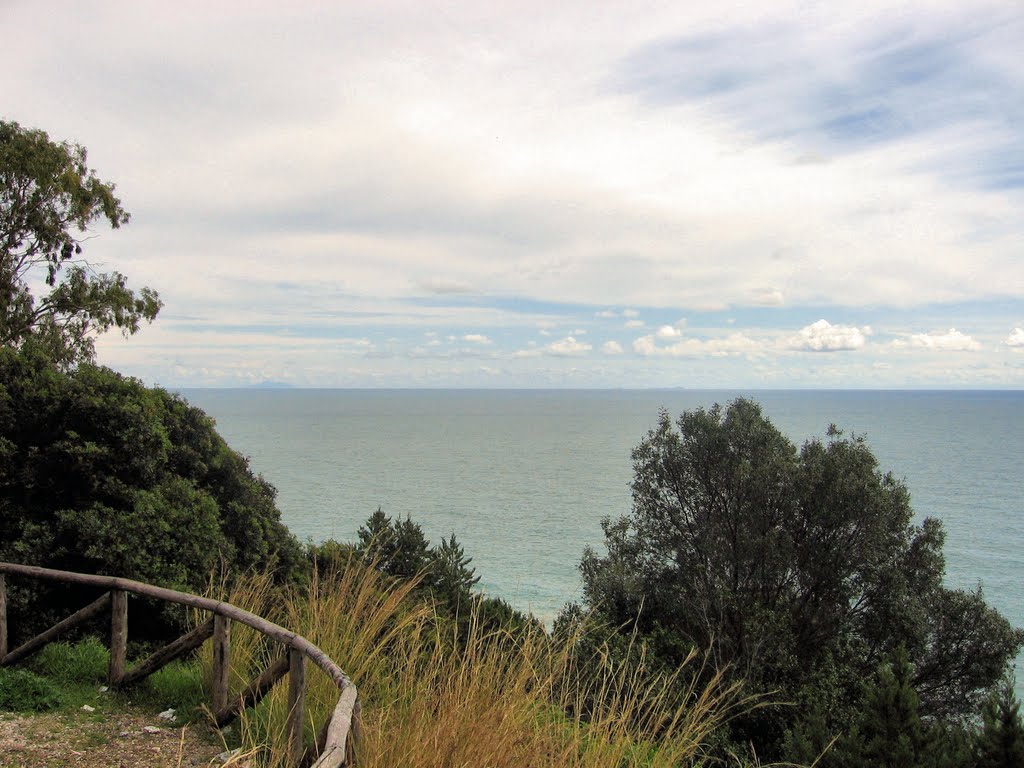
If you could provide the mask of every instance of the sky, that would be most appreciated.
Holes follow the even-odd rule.
[[[999,2],[543,2],[58,2],[0,1],[5,50],[0,117],[84,145],[99,177],[114,182],[132,221],[117,231],[97,227],[84,247],[89,263],[158,290],[165,305],[158,320],[129,339],[108,333],[97,344],[99,362],[147,382],[173,388],[280,385],[326,387],[1023,388],[1024,366],[1024,8],[1018,0]]]

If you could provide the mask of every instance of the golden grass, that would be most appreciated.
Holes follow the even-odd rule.
[[[471,619],[468,635],[458,639],[451,623],[437,617],[429,606],[413,598],[414,582],[395,583],[354,559],[314,575],[306,592],[281,595],[263,575],[244,579],[225,597],[234,604],[287,626],[319,646],[346,671],[358,687],[362,712],[357,764],[362,768],[544,768],[661,767],[698,764],[706,738],[737,711],[755,705],[719,674],[696,674],[697,657],[670,676],[649,671],[642,648],[635,648],[632,664],[617,663],[606,649],[582,660],[574,651],[578,638],[557,641],[539,629],[516,632],[488,629]],[[284,752],[287,685],[278,685],[260,709],[243,717],[240,725],[243,752],[262,749],[269,765],[279,763]],[[281,652],[245,627],[232,631],[232,682],[239,688]],[[327,677],[312,666],[307,674],[306,730],[308,744],[335,704],[339,693]],[[681,685],[681,680],[711,679],[707,684]]]

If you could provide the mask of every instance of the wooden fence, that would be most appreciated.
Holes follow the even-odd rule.
[[[228,603],[117,577],[82,574],[0,562],[0,666],[9,666],[30,656],[68,629],[109,610],[111,614],[109,684],[114,687],[126,687],[141,680],[172,661],[200,647],[208,638],[213,637],[213,669],[212,712],[218,728],[229,724],[246,708],[257,705],[284,675],[289,675],[287,765],[317,768],[337,768],[354,765],[354,742],[358,739],[359,705],[356,687],[343,672],[321,649],[297,634]],[[15,649],[8,650],[6,575],[34,578],[95,587],[107,590],[101,597]],[[211,617],[186,635],[172,641],[129,669],[126,659],[128,593],[180,604],[212,613]],[[232,699],[228,689],[231,621],[243,623],[284,646],[283,654]],[[324,671],[339,689],[339,700],[328,720],[318,732],[314,745],[307,747],[302,740],[305,710],[305,675],[307,659]]]

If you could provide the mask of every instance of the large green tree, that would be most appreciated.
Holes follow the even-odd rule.
[[[611,625],[638,632],[659,657],[676,664],[691,647],[710,648],[717,662],[756,691],[773,691],[786,701],[826,701],[834,715],[850,720],[862,702],[861,683],[901,644],[909,654],[922,716],[953,718],[969,716],[1021,645],[1024,635],[984,602],[981,593],[950,590],[943,585],[942,528],[936,519],[916,525],[905,485],[881,471],[865,440],[830,429],[827,441],[810,440],[799,451],[749,400],[739,399],[728,405],[686,412],[674,423],[664,411],[657,426],[634,451],[633,512],[618,520],[604,520],[607,553],[586,552],[582,562],[585,602]],[[781,734],[801,713],[800,707],[761,711],[740,734],[765,750],[779,747]]]
[[[114,193],[114,184],[102,181],[87,164],[87,151],[82,145],[52,141],[44,131],[20,127],[19,123],[0,121],[0,346],[20,347],[29,342],[40,346],[62,368],[93,359],[95,335],[116,327],[128,336],[137,332],[142,320],[153,321],[162,305],[156,292],[146,287],[136,292],[128,288],[125,276],[118,272],[99,272],[83,256],[83,245],[94,225],[105,222],[115,229],[128,222],[129,216]]]
[[[0,560],[82,572],[123,576],[173,588],[203,592],[213,571],[241,572],[249,568],[277,567],[284,578],[304,567],[302,548],[281,522],[272,486],[249,470],[247,459],[230,449],[216,431],[212,419],[177,396],[100,367],[84,363],[70,372],[60,372],[39,349],[16,350],[0,348]],[[12,628],[20,635],[85,603],[67,589],[12,578]]]

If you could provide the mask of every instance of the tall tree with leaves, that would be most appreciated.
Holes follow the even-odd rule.
[[[899,645],[905,646],[914,669],[912,684],[920,699],[920,717],[954,720],[969,717],[1024,641],[1024,635],[984,602],[982,593],[950,590],[943,585],[942,527],[936,519],[915,526],[907,488],[889,473],[881,473],[865,439],[830,428],[827,440],[810,440],[799,450],[765,417],[755,402],[741,398],[728,405],[686,412],[674,424],[667,413],[634,451],[633,511],[631,516],[604,521],[606,552],[587,551],[581,564],[585,600],[607,624],[635,633],[671,666],[679,663],[692,648],[710,649],[717,663],[756,692],[774,691],[787,701],[829,700],[837,712],[852,713],[860,707],[862,694],[850,681],[865,678]],[[764,711],[734,721],[737,738],[753,742],[761,755],[778,756],[783,734],[799,716],[799,707]]]
[[[95,357],[94,336],[115,327],[128,336],[138,331],[142,320],[153,321],[162,306],[157,293],[148,287],[136,292],[128,288],[125,276],[118,272],[99,273],[83,256],[83,243],[94,224],[105,222],[115,229],[128,222],[129,216],[114,193],[114,184],[102,181],[87,164],[87,151],[82,145],[52,141],[44,131],[20,127],[19,123],[0,121],[0,345],[18,348],[29,342],[40,346],[61,367],[68,368]]]

